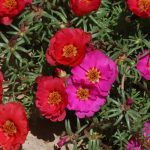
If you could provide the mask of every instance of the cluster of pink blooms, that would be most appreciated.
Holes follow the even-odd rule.
[[[36,106],[44,117],[53,121],[61,121],[65,119],[66,115],[66,108],[73,110],[78,118],[92,117],[106,103],[106,99],[118,74],[117,66],[114,61],[101,51],[89,46],[91,42],[91,34],[85,32],[81,29],[66,28],[57,32],[50,40],[50,45],[46,53],[46,59],[49,64],[53,66],[61,65],[71,67],[71,75],[67,78],[65,71],[61,70],[57,68],[58,73],[57,77],[47,76],[41,76],[37,78]],[[27,119],[24,107],[20,103],[12,102],[5,104],[1,104],[3,89],[2,87],[3,77],[2,73],[0,72],[0,141],[0,148],[7,150],[18,150],[21,144],[23,144],[29,131]],[[23,11],[27,5],[31,4],[33,0],[0,0],[0,23],[6,25],[10,25],[15,17]],[[75,15],[80,16],[88,15],[90,12],[98,10],[102,0],[70,0],[69,4],[72,11]],[[128,7],[135,15],[146,18],[150,18],[150,0],[127,0]],[[150,81],[150,53],[146,49],[143,54],[138,57],[137,69],[143,78]],[[127,150],[143,150],[143,143],[141,144],[140,140],[132,137],[127,146]],[[150,123],[146,122],[143,129],[144,143],[146,146],[150,147]],[[59,143],[60,146],[64,144],[68,139],[64,136]],[[128,99],[128,104],[132,105],[133,101]]]
[[[96,50],[91,48],[87,48],[87,52],[81,64],[72,68],[71,71],[72,75],[68,80],[68,85],[67,89],[68,97],[68,104],[67,108],[70,110],[74,110],[76,111],[76,115],[80,118],[90,117],[94,115],[95,112],[99,111],[99,110],[106,102],[106,97],[108,94],[111,88],[113,83],[116,79],[118,73],[117,71],[117,67],[114,61],[112,60],[102,52],[100,50]]]
[[[150,80],[150,52],[147,50],[145,50],[144,53],[138,56],[138,61],[137,66],[136,66],[138,71],[140,72],[141,76],[147,80]]]
[[[95,49],[94,47],[88,46],[91,41],[91,34],[87,33],[80,29],[65,28],[59,31],[54,35],[50,41],[50,46],[46,53],[46,58],[49,64],[56,66],[60,64],[71,67],[71,74],[69,77],[65,77],[66,75],[63,70],[57,69],[59,75],[55,77],[42,76],[37,78],[37,80],[36,105],[40,109],[41,114],[52,121],[61,121],[65,118],[66,114],[65,109],[73,110],[78,118],[92,117],[95,113],[99,111],[102,106],[106,103],[106,99],[113,84],[117,77],[118,72],[116,63],[110,58],[100,50]],[[61,77],[63,78],[58,78],[58,76]]]
[[[126,149],[129,150],[145,150],[143,149],[148,150],[149,150],[150,146],[150,122],[145,122],[144,125],[142,132],[143,136],[143,139],[140,139],[132,137],[131,138],[129,141]]]

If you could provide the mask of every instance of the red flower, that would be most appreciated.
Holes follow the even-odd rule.
[[[4,150],[18,150],[20,146],[20,145],[24,143],[29,130],[28,128],[28,124],[26,116],[25,110],[21,103],[11,102],[4,105],[0,105],[0,148],[2,148]]]
[[[56,78],[45,76],[40,76],[42,77],[38,77],[36,81],[38,85],[37,87],[36,98],[36,105],[39,109],[42,115],[46,117],[46,118],[51,120],[52,121],[61,121],[65,118],[66,114],[66,113],[65,109],[68,102],[67,99],[68,98],[65,89],[65,83],[63,79],[61,78]]]
[[[85,55],[86,49],[86,45],[90,42],[91,38],[91,35],[87,33],[80,29],[76,29],[66,28],[67,29],[63,29],[57,32],[50,41],[50,46],[47,51],[46,56],[46,58],[49,64],[54,65],[63,64],[61,65],[74,66],[80,64],[83,59]]]
[[[3,79],[3,75],[1,71],[0,72],[0,102],[1,104],[3,90],[2,85]]]
[[[5,25],[10,25],[14,17],[20,13],[25,7],[27,4],[32,3],[32,0],[0,0],[0,23],[1,23]]]
[[[128,0],[127,2],[130,10],[135,14],[140,17],[146,18],[150,18],[150,0]]]
[[[72,10],[75,14],[75,15],[79,16],[83,16],[88,14],[92,12],[92,11],[96,11],[99,7],[101,3],[101,0],[70,0],[70,6]]]

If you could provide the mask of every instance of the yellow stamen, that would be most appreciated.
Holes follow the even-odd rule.
[[[91,68],[86,74],[86,76],[89,81],[89,82],[94,83],[99,82],[99,80],[101,77],[100,72],[95,68]]]
[[[4,5],[6,8],[11,9],[17,7],[17,1],[15,0],[5,0]]]
[[[12,121],[8,120],[4,123],[3,127],[3,131],[9,136],[12,136],[17,133],[17,129],[15,125]]]
[[[50,93],[48,97],[48,102],[51,104],[56,104],[60,103],[62,98],[60,94],[58,93],[60,92],[54,91]]]
[[[144,12],[148,12],[146,11],[150,10],[150,0],[139,0],[138,5],[141,11]]]
[[[83,101],[88,100],[89,94],[89,90],[85,88],[79,88],[77,91],[77,97],[81,100],[85,100]]]
[[[77,54],[77,46],[76,48],[73,44],[69,44],[69,45],[64,46],[63,51],[63,56],[67,58],[70,57],[75,57]]]

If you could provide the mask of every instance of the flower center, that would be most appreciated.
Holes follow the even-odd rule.
[[[17,129],[15,125],[12,121],[7,120],[4,124],[3,127],[3,131],[9,136],[13,136],[17,131]]]
[[[17,4],[16,0],[5,0],[4,5],[5,7],[11,9],[16,7],[17,5]]]
[[[62,98],[61,99],[61,95],[56,91],[54,91],[50,93],[48,97],[48,102],[51,104],[56,104],[60,103]]]
[[[88,99],[89,95],[89,90],[85,88],[79,88],[77,91],[77,96],[80,100],[84,100],[84,101]]]
[[[138,4],[141,11],[144,12],[148,11],[150,8],[150,0],[139,0]]]
[[[91,68],[86,74],[87,79],[92,83],[100,82],[99,81],[99,80],[101,77],[100,72],[95,68]]]
[[[75,57],[77,54],[77,46],[76,48],[73,44],[69,44],[69,45],[64,46],[63,51],[63,56],[67,58],[70,57]]]

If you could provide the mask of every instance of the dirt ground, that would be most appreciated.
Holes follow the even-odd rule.
[[[37,118],[31,121],[30,122],[30,131],[27,137],[26,141],[22,146],[22,150],[73,150],[73,147],[70,143],[67,148],[64,146],[60,149],[56,148],[56,146],[55,146],[59,140],[60,135],[65,131],[65,125],[64,127],[65,122],[60,122],[54,123],[46,119],[42,118]]]

